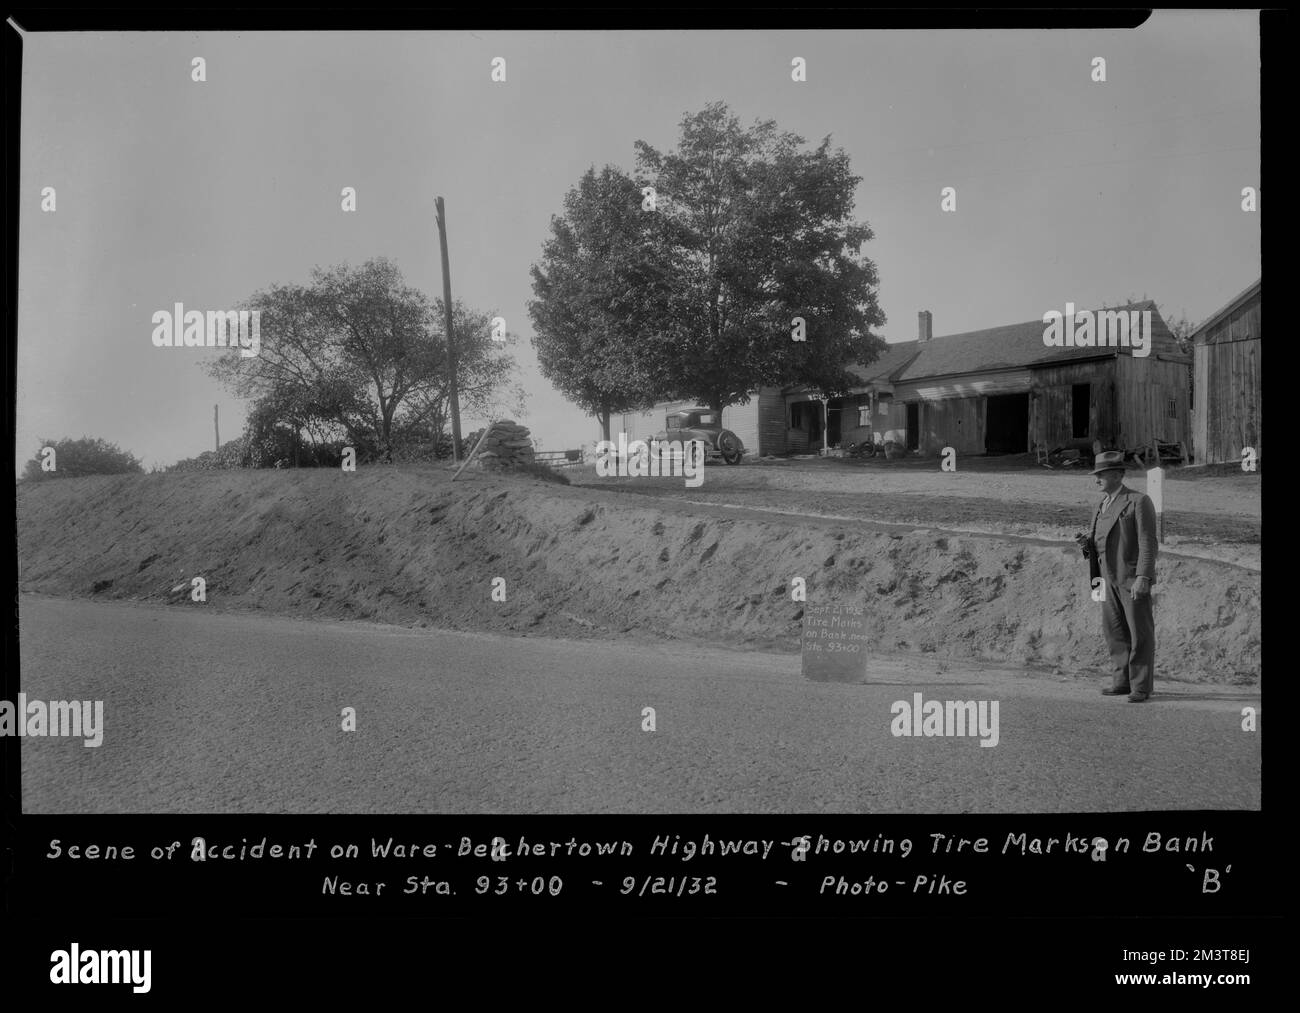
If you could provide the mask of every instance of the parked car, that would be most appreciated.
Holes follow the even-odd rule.
[[[722,427],[719,413],[705,407],[697,406],[668,413],[665,422],[665,429],[656,435],[656,440],[680,441],[684,444],[696,440],[703,442],[707,458],[721,457],[726,464],[739,464],[744,454],[743,444],[735,433]]]

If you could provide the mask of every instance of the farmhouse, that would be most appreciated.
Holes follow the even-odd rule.
[[[1194,376],[1193,454],[1196,464],[1241,461],[1243,448],[1252,447],[1258,459],[1261,451],[1261,377],[1262,277],[1204,321],[1193,334]]]
[[[890,343],[875,361],[865,366],[852,364],[846,368],[861,381],[847,396],[828,400],[825,411],[815,393],[801,388],[787,388],[784,394],[787,421],[784,425],[785,452],[806,453],[847,443],[871,430],[887,431],[906,427],[894,424],[892,410],[896,389],[892,378],[915,360],[919,352],[919,341]]]
[[[1116,308],[1150,322],[1149,347],[1098,345],[1051,346],[1043,342],[1047,326],[1042,318],[995,328],[934,337],[930,311],[919,312],[916,340],[891,343],[874,363],[847,367],[860,381],[846,394],[823,402],[816,391],[798,387],[766,388],[753,392],[748,403],[725,408],[722,423],[737,434],[750,454],[812,453],[862,438],[869,431],[884,433],[923,455],[936,455],[950,445],[960,454],[1013,454],[1100,441],[1103,445],[1134,449],[1156,442],[1190,444],[1188,370],[1190,363],[1151,300]],[[628,439],[646,438],[663,427],[664,415],[692,402],[667,402],[650,411],[621,416]]]

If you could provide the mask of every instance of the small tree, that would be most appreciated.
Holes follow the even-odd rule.
[[[449,392],[447,344],[441,303],[406,285],[394,263],[380,257],[355,268],[345,265],[313,271],[309,285],[274,285],[248,299],[247,308],[261,312],[262,338],[258,356],[246,357],[234,349],[209,363],[209,373],[239,397],[252,401],[260,422],[249,431],[255,443],[286,429],[294,458],[311,445],[329,447],[345,443],[357,449],[359,459],[393,458],[399,445],[419,443],[430,426],[437,431],[445,424]],[[507,343],[493,339],[492,312],[473,311],[456,301],[452,309],[461,409],[471,411],[508,382],[515,367]]]

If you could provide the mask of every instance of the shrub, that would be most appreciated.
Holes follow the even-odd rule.
[[[501,470],[511,473],[520,473],[532,476],[541,480],[566,485],[570,484],[569,477],[557,470],[535,462],[520,462],[506,466]]]
[[[130,453],[103,439],[83,437],[76,440],[68,438],[58,441],[43,439],[37,453],[26,462],[22,479],[27,481],[111,474],[143,473],[143,464]],[[53,447],[55,471],[42,471],[43,449]]]
[[[235,469],[248,466],[248,453],[247,438],[239,437],[224,444],[216,451],[206,451],[196,457],[184,459],[165,469],[168,472],[185,472]]]

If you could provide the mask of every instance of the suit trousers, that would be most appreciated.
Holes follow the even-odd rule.
[[[1103,632],[1105,636],[1114,668],[1113,688],[1136,693],[1151,694],[1154,688],[1155,627],[1151,594],[1137,598],[1109,579],[1106,583],[1106,597],[1102,605]]]

